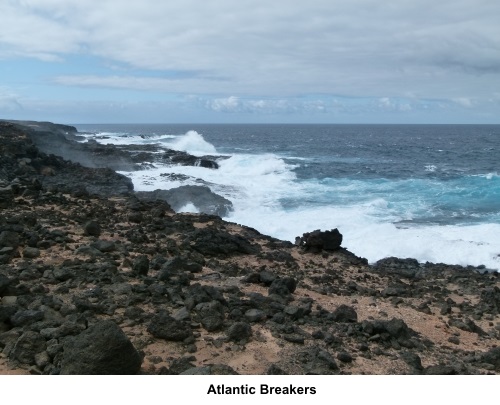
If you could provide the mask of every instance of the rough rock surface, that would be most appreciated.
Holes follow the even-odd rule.
[[[100,321],[74,337],[66,339],[63,348],[63,354],[61,364],[61,374],[136,374],[139,372],[142,362],[142,358],[128,338],[118,326],[112,321]]]
[[[191,185],[187,185],[167,190],[157,190],[150,192],[136,192],[139,198],[146,201],[157,200],[164,200],[176,211],[182,210],[186,205],[191,204],[201,213],[212,215],[217,215],[221,217],[227,216],[232,209],[232,203],[227,199],[212,192],[209,187],[205,186]]]

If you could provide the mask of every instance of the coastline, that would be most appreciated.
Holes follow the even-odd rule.
[[[413,259],[388,258],[371,265],[340,246],[324,249],[322,238],[314,251],[260,234],[257,230],[221,220],[213,214],[176,214],[164,200],[138,199],[129,180],[113,171],[139,163],[118,148],[100,147],[102,155],[94,154],[90,168],[43,153],[52,151],[44,141],[51,137],[84,156],[67,137],[76,136],[70,127],[42,124],[33,133],[33,124],[0,122],[2,220],[1,224],[0,311],[0,374],[27,372],[34,374],[90,373],[88,369],[69,366],[69,354],[86,333],[104,322],[112,321],[135,347],[125,357],[141,356],[139,367],[129,369],[141,374],[488,374],[500,372],[500,350],[497,346],[500,329],[500,284],[498,273],[482,274],[485,269],[418,262]],[[114,170],[98,165],[119,155]],[[191,164],[185,154],[179,164]]]

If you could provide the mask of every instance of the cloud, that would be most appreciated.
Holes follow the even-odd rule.
[[[69,54],[87,53],[139,69],[194,71],[210,72],[216,76],[230,78],[237,92],[248,93],[258,90],[264,94],[297,94],[325,92],[331,94],[380,95],[384,85],[394,97],[417,88],[428,97],[441,95],[449,84],[444,72],[462,67],[461,74],[482,72],[496,74],[500,65],[500,27],[496,18],[500,12],[500,4],[489,1],[398,2],[389,6],[373,0],[346,1],[314,0],[306,3],[277,0],[271,3],[263,0],[243,1],[216,0],[209,2],[190,0],[179,2],[101,0],[93,2],[74,0],[8,0],[1,3],[2,23],[0,27],[1,54],[5,57],[12,54],[55,60]]]
[[[205,109],[216,112],[233,113],[244,113],[269,115],[276,114],[321,114],[331,111],[332,103],[325,100],[317,99],[286,98],[270,99],[266,99],[242,98],[233,96],[222,98],[216,98],[198,97],[198,101]]]
[[[472,110],[481,106],[481,100],[497,99],[492,93],[500,87],[500,2],[486,0],[401,1],[388,4],[373,0],[312,0],[305,2],[254,0],[185,0],[181,2],[149,0],[136,1],[110,0],[1,0],[0,5],[0,59],[34,58],[58,65],[57,73],[43,77],[44,85],[79,91],[83,88],[120,90],[113,94],[117,100],[129,94],[126,90],[151,94],[196,95],[198,105],[212,112],[311,114],[337,113],[368,110],[384,113],[404,114],[438,107],[438,99],[443,105]],[[98,61],[107,69],[85,71],[85,65],[73,70],[67,61],[79,56]]]
[[[469,98],[465,97],[458,97],[460,98],[455,98],[451,100],[460,106],[467,108],[470,108],[474,106],[474,101]]]

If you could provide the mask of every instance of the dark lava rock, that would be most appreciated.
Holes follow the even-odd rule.
[[[297,281],[291,277],[286,277],[282,278],[278,278],[274,280],[271,284],[269,288],[269,294],[275,294],[280,296],[285,297],[291,294],[295,291],[297,285]]]
[[[39,310],[22,310],[17,312],[12,316],[10,320],[13,326],[23,326],[31,324],[35,322],[40,321],[44,318],[43,312]]]
[[[394,275],[410,279],[415,278],[416,274],[422,269],[419,263],[416,259],[410,258],[402,259],[394,257],[390,257],[379,260],[375,263],[374,268],[377,271],[384,274]]]
[[[0,187],[0,209],[5,209],[9,207],[10,207],[14,200],[14,194],[11,186],[7,187]]]
[[[357,318],[357,313],[354,308],[351,307],[343,304],[336,308],[331,315],[332,319],[336,322],[353,322],[353,323],[357,322],[358,316]]]
[[[132,269],[135,274],[140,275],[146,276],[147,275],[149,270],[150,264],[148,256],[144,255],[140,255],[135,258],[132,265]]]
[[[99,237],[101,233],[101,228],[99,224],[95,221],[90,221],[84,224],[84,234],[92,236]]]
[[[293,334],[286,334],[283,336],[284,340],[285,340],[291,343],[302,344],[304,344],[305,340],[304,336],[297,334],[291,333]]]
[[[114,251],[116,249],[116,245],[113,241],[103,240],[98,240],[98,241],[91,243],[90,246],[100,251],[101,252],[105,253]]]
[[[352,355],[346,352],[339,352],[337,355],[337,359],[344,363],[350,363],[354,360],[353,359]]]
[[[289,375],[284,371],[278,366],[274,364],[272,364],[268,369],[266,373],[268,375]]]
[[[481,358],[483,362],[493,365],[496,371],[500,371],[500,347],[496,347],[491,349],[487,352],[482,354]]]
[[[231,201],[211,191],[209,187],[205,186],[191,185],[187,185],[167,190],[156,190],[152,192],[137,192],[138,197],[143,200],[149,201],[160,200],[166,201],[170,205],[174,211],[178,212],[188,204],[193,204],[200,213],[215,215],[222,217],[226,216],[232,211],[233,207]]]
[[[198,273],[202,271],[203,267],[202,265],[186,258],[187,257],[177,256],[167,260],[161,265],[161,269],[158,278],[164,281],[169,279],[173,275],[180,272],[187,271],[194,273]]]
[[[205,256],[228,256],[238,254],[257,254],[260,250],[260,246],[251,244],[247,239],[239,235],[232,235],[224,231],[208,228],[196,230],[189,235],[188,236],[185,241],[186,247],[190,247]]]
[[[35,356],[40,353],[46,350],[46,342],[44,338],[38,333],[33,331],[28,331],[23,333],[16,342],[12,351],[9,355],[10,358],[18,361],[25,364],[31,365],[35,365]]]
[[[228,328],[227,333],[229,340],[236,342],[247,341],[252,335],[252,330],[250,324],[243,322],[236,322]]]
[[[327,375],[336,374],[335,370],[338,370],[338,366],[333,357],[328,352],[317,347],[311,347],[307,349],[300,352],[296,355],[296,362],[301,363],[305,374],[323,375]]]
[[[0,295],[4,293],[4,291],[6,291],[11,281],[10,280],[8,277],[1,273],[0,274]]]
[[[17,232],[7,231],[2,231],[0,234],[0,247],[10,247],[16,249],[19,245],[20,241],[19,240],[19,235]]]
[[[25,247],[23,251],[23,257],[26,258],[36,258],[40,256],[40,251],[38,248],[32,247]]]
[[[398,339],[410,339],[412,335],[416,335],[416,332],[409,328],[405,322],[401,319],[394,318],[388,321],[383,320],[367,321],[363,321],[362,326],[364,332],[372,336],[380,334],[386,333],[393,338]]]
[[[455,319],[453,318],[448,321],[449,326],[454,326],[462,330],[469,332],[475,333],[481,336],[484,336],[488,334],[482,329],[473,321],[469,318],[464,319],[466,320]]]
[[[142,357],[121,329],[113,321],[100,321],[75,337],[70,337],[65,340],[61,365],[61,374],[86,375],[106,375],[113,374],[128,375],[136,374],[140,369],[142,362]]]
[[[217,288],[212,286],[206,285],[201,285],[197,283],[188,287],[186,291],[186,295],[185,304],[187,308],[191,310],[198,304],[204,302],[209,302],[213,300],[218,301],[222,304],[226,305],[226,301],[221,291]]]
[[[259,322],[264,320],[268,317],[264,311],[257,309],[250,309],[246,311],[244,315],[246,319],[250,322]]]
[[[6,322],[10,320],[11,316],[12,316],[16,313],[17,309],[17,307],[9,305],[8,306],[4,305],[0,305],[0,322]]]
[[[401,354],[401,358],[412,368],[415,373],[420,373],[423,369],[420,356],[419,356],[415,353],[408,351],[403,351]]]
[[[482,290],[480,298],[480,305],[484,308],[486,312],[494,315],[500,313],[500,288],[496,286],[488,287]]]
[[[168,341],[182,341],[188,337],[192,336],[192,332],[191,328],[182,321],[178,321],[164,312],[160,312],[162,313],[157,314],[152,318],[147,330],[150,333],[155,337],[167,340]]]
[[[424,374],[429,375],[455,375],[460,374],[458,370],[455,367],[441,364],[433,366],[430,366],[424,369]]]
[[[222,327],[224,320],[224,308],[219,301],[215,301],[201,303],[196,305],[195,310],[199,317],[202,325],[207,331],[214,331],[218,330]]]
[[[179,374],[181,375],[240,375],[236,371],[229,366],[220,364],[211,365],[191,368]]]
[[[315,231],[308,233],[304,233],[302,237],[296,237],[296,244],[302,247],[307,251],[315,253],[319,253],[323,250],[330,251],[338,250],[341,245],[343,237],[336,227],[335,229],[328,231],[315,230]]]
[[[276,275],[266,270],[264,270],[259,273],[259,278],[260,282],[266,286],[270,286],[272,283],[277,277]]]

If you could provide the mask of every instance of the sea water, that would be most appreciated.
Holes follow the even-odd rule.
[[[147,170],[123,173],[131,178],[137,191],[174,188],[186,184],[203,184],[233,202],[234,210],[225,220],[253,227],[265,234],[291,241],[309,230],[338,228],[344,237],[343,246],[372,262],[391,256],[415,258],[422,262],[426,261],[465,265],[483,265],[490,269],[500,270],[500,126],[480,125],[190,125],[77,125],[78,130],[92,132],[87,137],[102,143],[133,144],[153,143],[168,148],[186,151],[196,156],[213,155],[221,156],[218,170],[187,166],[167,166],[156,163]],[[182,211],[195,212],[194,205],[188,205]],[[175,179],[167,174],[183,174]]]

